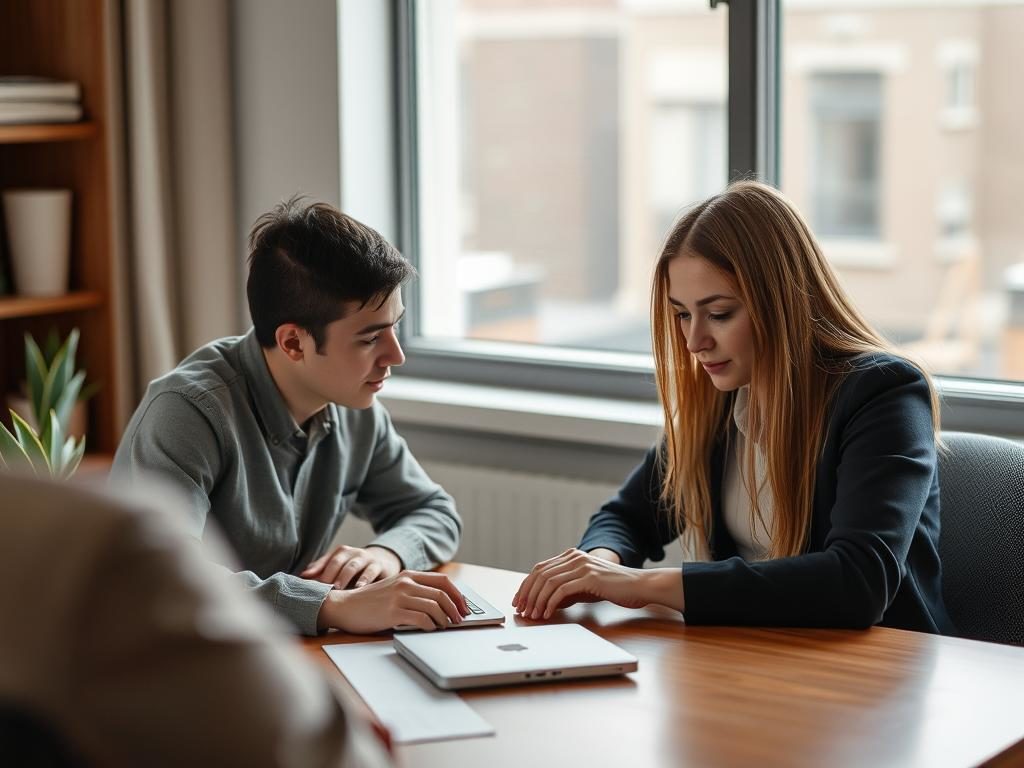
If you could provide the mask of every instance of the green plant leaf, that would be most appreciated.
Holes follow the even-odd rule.
[[[17,439],[4,425],[0,423],[0,457],[7,469],[15,470],[24,468],[34,470],[31,460]]]
[[[16,413],[11,413],[15,434],[19,443],[28,457],[34,468],[38,472],[39,468],[45,466],[48,471],[50,468],[49,459],[36,433],[26,421]]]
[[[44,424],[45,426],[39,438],[45,454],[46,454],[52,470],[52,455],[53,437],[54,433],[52,427],[52,420],[51,416],[55,413],[52,408]]]
[[[62,450],[65,439],[65,430],[55,411],[51,409],[45,432],[41,442],[48,457],[52,475],[58,476],[63,472]]]
[[[74,374],[75,362],[80,335],[79,329],[73,328],[51,364],[57,366],[59,370],[55,382],[55,390],[52,396],[54,400],[59,399],[59,394],[70,381]],[[56,363],[59,358],[60,364]]]
[[[64,345],[58,352],[46,374],[43,385],[43,390],[40,399],[40,406],[42,418],[36,419],[39,425],[45,424],[46,415],[60,397],[63,389],[63,369],[68,347]]]
[[[61,344],[59,333],[55,327],[51,327],[47,335],[44,348],[44,355],[47,366],[51,365],[54,358]]]
[[[84,436],[82,440],[75,444],[74,438],[70,438],[66,441],[65,446],[72,445],[68,458],[64,460],[60,478],[67,479],[73,475],[79,466],[84,455],[86,441]]]
[[[72,436],[66,437],[66,439],[61,449],[61,454],[60,463],[62,467],[66,467],[70,461],[74,453],[76,446],[76,439]]]
[[[80,401],[86,401],[95,395],[101,388],[102,382],[98,381],[94,381],[84,386],[78,397]],[[84,369],[79,372],[85,374],[86,372]]]
[[[62,429],[62,433],[67,434],[69,431],[69,423],[72,411],[76,403],[79,398],[79,394],[84,383],[85,375],[84,371],[76,374],[62,391],[58,400],[54,403],[53,408],[56,414]]]
[[[40,406],[47,372],[47,365],[41,351],[31,335],[25,334],[25,358],[26,378],[28,389],[28,396],[30,400],[33,414],[38,423],[42,423]]]

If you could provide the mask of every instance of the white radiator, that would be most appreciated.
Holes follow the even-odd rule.
[[[526,572],[540,561],[578,544],[590,517],[616,490],[616,486],[555,477],[454,465],[433,465],[427,470],[455,499],[464,524],[462,543],[456,558],[461,561]]]
[[[549,476],[489,469],[444,463],[430,462],[423,465],[429,475],[454,497],[463,522],[462,542],[455,559],[459,561],[527,572],[538,562],[578,543],[591,515],[617,490],[617,486]],[[342,527],[336,542],[362,546],[373,538],[372,530],[363,521],[350,517]],[[677,544],[666,548],[666,560],[656,565],[678,564],[683,558]]]

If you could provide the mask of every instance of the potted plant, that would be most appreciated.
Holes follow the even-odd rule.
[[[43,403],[45,384],[49,373],[54,371],[54,380],[51,386],[49,401],[54,404],[60,397],[65,386],[70,382],[69,373],[75,373],[75,359],[80,335],[78,329],[73,329],[66,340],[62,341],[55,329],[50,329],[43,347],[39,346],[30,334],[25,334],[25,358],[26,380],[22,382],[21,393],[7,395],[7,405],[40,434],[45,423],[47,412],[40,409],[48,407]],[[94,384],[79,389],[76,401],[72,405],[68,420],[64,425],[66,434],[80,438],[84,436],[87,424],[86,400],[97,390]],[[59,369],[62,376],[55,376]]]
[[[29,334],[25,338],[26,374],[29,410],[27,417],[10,408],[13,431],[0,424],[0,464],[8,468],[26,468],[38,473],[44,470],[55,477],[68,478],[76,470],[84,453],[85,439],[69,433],[72,412],[83,393],[85,371],[75,371],[75,358],[79,337],[78,329],[74,329],[63,343],[52,332],[45,355]]]

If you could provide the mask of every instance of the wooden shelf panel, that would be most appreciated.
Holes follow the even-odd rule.
[[[100,293],[83,291],[70,293],[62,296],[48,297],[36,297],[6,296],[0,297],[0,319],[26,317],[61,313],[94,308],[102,305],[104,299]]]
[[[96,123],[88,121],[83,122],[56,124],[30,124],[0,125],[0,144],[55,142],[72,141],[90,139],[97,135],[98,129]]]

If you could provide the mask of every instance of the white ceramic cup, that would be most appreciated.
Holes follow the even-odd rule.
[[[50,296],[66,294],[68,287],[72,192],[68,189],[8,189],[3,192],[3,206],[15,289],[17,294],[28,296]]]

